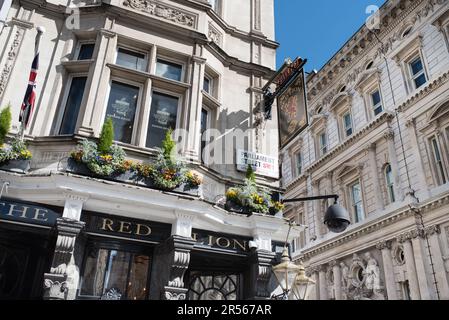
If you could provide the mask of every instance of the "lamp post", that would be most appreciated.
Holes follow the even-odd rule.
[[[272,270],[277,280],[283,291],[282,294],[273,296],[274,299],[278,299],[287,300],[291,291],[294,295],[298,300],[305,300],[311,288],[315,281],[306,276],[304,267],[302,263],[296,264],[292,262],[289,255],[287,243],[291,228],[294,223],[290,222],[288,232],[283,251],[281,261],[278,265],[273,266]],[[310,201],[329,199],[335,199],[335,203],[327,209],[324,222],[330,231],[337,233],[344,232],[350,224],[349,214],[348,214],[347,210],[338,204],[339,195],[327,195],[323,196],[307,197],[303,198],[287,199],[282,200],[282,203],[290,203]]]

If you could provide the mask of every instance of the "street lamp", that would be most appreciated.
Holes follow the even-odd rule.
[[[293,284],[292,290],[294,294],[298,300],[305,300],[309,293],[311,289],[313,284],[315,284],[315,281],[306,276],[305,269],[301,261],[299,265],[299,271],[295,279],[294,286]]]
[[[297,265],[292,262],[289,256],[288,249],[285,245],[282,255],[281,263],[277,265],[272,268],[278,282],[283,290],[283,294],[277,297],[278,298],[286,299],[289,293],[294,285],[295,280],[297,276],[301,270],[300,266]]]

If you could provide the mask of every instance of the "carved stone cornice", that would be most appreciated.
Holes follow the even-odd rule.
[[[195,13],[186,11],[186,10],[170,5],[158,1],[148,0],[125,0],[122,2],[125,7],[129,7],[135,10],[137,10],[145,13],[160,19],[166,20],[179,25],[195,29],[197,28],[197,23],[198,17]]]
[[[376,244],[376,248],[381,251],[384,250],[390,250],[392,246],[392,245],[391,241],[387,240],[384,240]]]
[[[424,229],[425,235],[430,236],[437,234],[435,235],[437,235],[441,233],[441,229],[439,225],[434,225],[429,227],[428,227]]]
[[[438,78],[431,82],[427,84],[412,96],[400,105],[399,105],[398,109],[401,113],[405,111],[417,103],[448,82],[449,78],[449,72],[445,72],[445,73],[439,76]]]

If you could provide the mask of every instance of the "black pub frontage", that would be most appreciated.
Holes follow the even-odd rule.
[[[146,189],[145,201],[153,203],[145,207],[143,203],[132,201],[126,205],[122,202],[126,195],[114,202],[115,209],[108,213],[104,206],[112,200],[93,194],[55,191],[51,198],[44,194],[29,197],[45,200],[41,202],[23,201],[9,195],[24,193],[11,187],[7,198],[3,196],[0,202],[0,299],[129,300],[230,300],[267,299],[276,287],[272,278],[271,266],[279,261],[276,253],[283,244],[281,239],[286,233],[285,221],[276,217],[255,215],[248,217],[219,210],[197,199],[185,199]],[[156,209],[160,202],[170,203],[169,207]]]

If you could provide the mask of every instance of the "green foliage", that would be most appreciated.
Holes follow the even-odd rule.
[[[111,118],[108,118],[104,124],[102,128],[98,145],[98,151],[102,154],[108,154],[113,144],[114,136],[114,131],[113,122]]]
[[[29,160],[33,157],[31,153],[27,148],[26,144],[20,138],[16,136],[11,142],[9,146],[5,148],[1,148],[0,151],[0,164],[6,163],[11,160]]]
[[[0,146],[3,146],[6,136],[10,129],[11,125],[11,121],[12,117],[11,112],[11,106],[8,104],[6,108],[3,109],[0,113]]]
[[[247,179],[254,182],[256,181],[256,176],[254,171],[251,165],[248,165],[246,173],[246,179]]]
[[[163,141],[162,142],[162,150],[164,157],[168,160],[172,160],[174,157],[174,155],[176,144],[172,137],[173,130],[171,129],[169,129],[166,133],[166,135]]]

